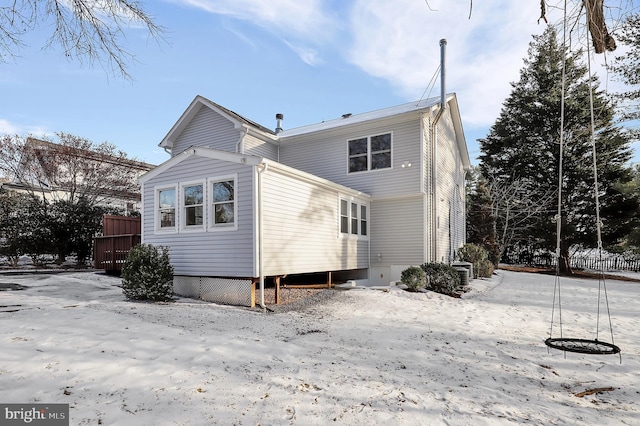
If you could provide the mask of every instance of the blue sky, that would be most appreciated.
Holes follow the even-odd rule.
[[[511,89],[510,82],[517,81],[532,34],[542,34],[545,23],[537,24],[541,8],[538,0],[476,0],[469,20],[470,0],[148,0],[142,2],[146,11],[166,30],[163,41],[151,40],[143,29],[129,28],[123,46],[137,58],[130,66],[131,82],[114,75],[100,66],[67,61],[60,49],[44,49],[49,29],[46,25],[29,34],[15,61],[0,64],[0,133],[42,136],[61,131],[85,137],[97,143],[107,141],[140,160],[158,164],[169,158],[157,145],[196,95],[201,95],[269,128],[275,127],[275,113],[284,113],[283,127],[292,128],[338,117],[345,113],[361,113],[439,95],[439,80],[432,89],[427,89],[440,63],[439,39],[447,39],[447,92],[457,92],[469,151],[474,164],[479,153],[476,139],[486,136]],[[550,22],[560,22],[562,12],[552,7],[547,11]]]

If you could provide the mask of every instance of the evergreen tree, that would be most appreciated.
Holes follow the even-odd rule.
[[[496,240],[496,218],[494,214],[494,208],[489,188],[486,180],[480,175],[476,175],[473,184],[468,193],[466,224],[467,234],[466,238],[467,242],[478,245],[486,249],[493,264],[497,265],[500,255]]]
[[[616,94],[621,107],[619,111],[623,120],[636,120],[640,119],[640,108],[637,102],[640,97],[640,14],[634,14],[627,17],[623,23],[617,36],[618,40],[626,49],[624,55],[618,56],[611,63],[609,67],[615,77],[624,84],[627,90]],[[635,129],[634,136],[637,140],[640,136],[640,130]]]
[[[501,114],[485,139],[479,140],[482,153],[480,167],[482,174],[496,185],[507,187],[515,182],[530,197],[548,200],[538,215],[531,217],[526,235],[521,235],[518,244],[534,248],[542,248],[554,251],[556,246],[556,226],[554,222],[557,200],[546,196],[551,188],[557,191],[559,170],[563,63],[565,68],[563,155],[561,251],[560,267],[562,272],[570,272],[569,247],[581,244],[595,246],[597,240],[595,213],[590,104],[589,93],[593,87],[598,177],[604,245],[617,244],[638,221],[638,201],[627,197],[615,188],[631,179],[631,171],[626,164],[631,155],[628,138],[613,123],[614,107],[599,88],[597,78],[589,79],[587,67],[580,61],[581,52],[568,52],[558,43],[556,31],[550,27],[542,35],[534,36],[518,82],[512,84],[512,92],[503,105]]]

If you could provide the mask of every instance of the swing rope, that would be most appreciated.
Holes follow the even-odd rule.
[[[599,281],[595,341],[599,341],[600,317],[600,308],[603,294],[608,318],[612,349],[617,350],[620,354],[620,349],[615,345],[614,338],[613,329],[606,286],[606,281],[604,275],[603,262],[602,226],[603,224],[600,215],[599,186],[598,178],[597,157],[597,149],[595,135],[596,131],[595,124],[593,85],[589,84],[590,117],[591,121],[591,131],[592,161],[594,185],[594,195],[596,219],[597,241],[597,245],[599,256],[599,263],[600,267],[598,273]],[[593,77],[591,67],[591,45],[587,42],[587,58],[589,79],[590,83]],[[589,8],[587,8],[586,16],[588,23],[591,18]]]
[[[555,216],[556,226],[556,271],[554,289],[554,301],[552,311],[550,330],[549,336],[553,336],[553,331],[556,295],[557,294],[559,322],[560,338],[563,338],[562,321],[560,276],[561,244],[562,206],[563,168],[564,127],[565,111],[566,79],[566,57],[567,35],[567,0],[564,0],[564,6],[563,33],[563,53],[561,85],[561,108],[559,144],[558,186],[557,208],[557,212]]]
[[[598,275],[599,279],[595,340],[564,338],[562,326],[561,292],[560,279],[561,243],[562,207],[563,169],[564,128],[565,108],[566,74],[567,19],[567,0],[564,3],[563,36],[563,55],[561,93],[561,115],[559,153],[558,202],[556,220],[557,243],[556,248],[556,273],[554,289],[554,301],[552,311],[550,330],[550,336],[544,343],[549,347],[562,350],[566,352],[574,352],[586,354],[620,354],[620,363],[622,361],[620,348],[614,344],[613,331],[602,261],[602,224],[600,216],[600,210],[596,144],[595,135],[595,117],[594,110],[591,62],[591,50],[587,42],[587,56],[589,80],[589,92],[591,129],[592,160],[594,184],[594,194],[596,219],[597,241],[600,268]],[[611,343],[599,342],[600,310],[602,295],[604,295],[609,322],[611,337]],[[556,296],[557,295],[560,337],[553,338],[554,319],[555,313]],[[587,7],[587,23],[590,18]]]

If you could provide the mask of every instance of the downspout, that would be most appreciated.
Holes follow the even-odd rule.
[[[263,261],[263,214],[262,175],[267,170],[268,166],[266,163],[263,163],[261,169],[258,165],[258,188],[257,192],[258,204],[257,214],[258,216],[257,220],[258,250],[258,273],[259,277],[260,299],[259,306],[266,312],[266,307],[264,299],[264,284]]]
[[[249,128],[244,126],[243,125],[244,131],[245,132],[241,132],[238,140],[236,144],[236,153],[244,154],[244,147],[243,142],[244,138],[249,132]]]
[[[441,57],[441,63],[440,67],[441,73],[441,98],[440,107],[431,126],[432,134],[431,140],[432,144],[431,155],[432,169],[431,184],[432,188],[431,193],[432,214],[431,218],[432,234],[432,251],[431,256],[433,262],[437,262],[437,234],[438,230],[437,221],[438,204],[437,187],[437,125],[443,114],[446,108],[445,63],[446,43],[446,39],[440,39]]]

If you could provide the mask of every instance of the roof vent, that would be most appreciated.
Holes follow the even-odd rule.
[[[351,117],[353,115],[350,113],[345,113],[347,114],[343,114],[342,117],[344,119]]]
[[[282,123],[284,116],[282,113],[277,113],[275,117],[277,122],[277,125],[275,131],[276,134],[283,132]]]

